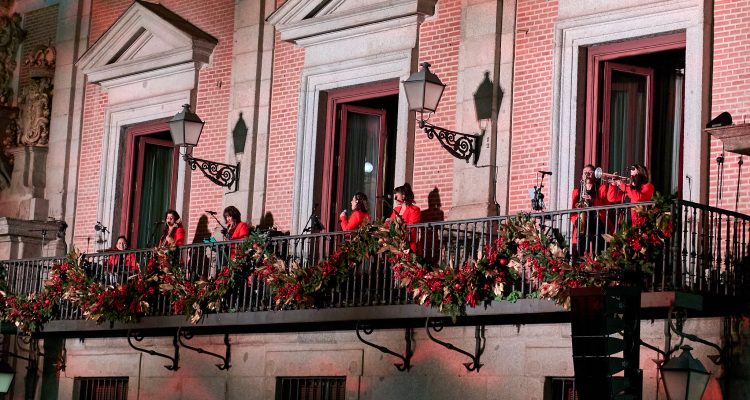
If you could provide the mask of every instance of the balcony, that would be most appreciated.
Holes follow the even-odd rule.
[[[395,283],[392,270],[383,256],[377,254],[355,267],[341,287],[327,295],[324,303],[315,308],[300,309],[276,305],[270,288],[257,278],[242,284],[222,300],[222,311],[205,315],[197,324],[191,324],[184,315],[175,313],[169,298],[160,295],[150,309],[150,315],[135,323],[97,323],[85,320],[81,310],[64,300],[53,318],[38,335],[68,337],[126,336],[130,330],[148,334],[172,336],[177,328],[188,328],[195,334],[332,330],[354,330],[360,324],[381,328],[405,328],[423,326],[430,320],[450,321],[445,315],[436,310],[417,304],[409,294]],[[665,242],[662,260],[657,261],[657,269],[650,280],[644,283],[641,318],[663,318],[670,306],[690,303],[704,316],[731,314],[743,303],[750,238],[750,216],[685,201],[677,201],[672,205],[673,235]],[[496,238],[499,224],[508,217],[502,216],[456,221],[426,223],[410,226],[407,232],[417,237],[418,253],[433,264],[454,265],[478,256],[479,252]],[[512,289],[521,293],[517,302],[494,302],[488,307],[471,308],[454,322],[458,325],[480,325],[569,322],[569,312],[550,301],[531,298],[537,287],[524,275]],[[313,265],[329,257],[348,236],[345,232],[277,237],[268,238],[268,250],[288,263],[294,261],[303,267]],[[132,251],[84,254],[82,263],[88,275],[99,282],[107,284],[124,284],[130,275],[127,263],[146,265],[153,256],[151,248]],[[237,242],[215,242],[185,245],[179,248],[179,260],[186,276],[193,280],[216,275],[217,266],[222,266]],[[47,280],[53,265],[64,262],[64,257],[2,261],[0,265],[6,270],[9,293],[26,294],[39,291]],[[602,240],[594,240],[602,233],[622,230],[624,217],[629,214],[629,204],[585,209],[591,219],[598,214],[602,222],[586,240],[597,254],[608,244]],[[570,216],[582,210],[564,210],[532,214],[531,218],[544,233],[570,243],[574,231]],[[576,246],[569,246],[567,255],[572,259],[576,257]]]

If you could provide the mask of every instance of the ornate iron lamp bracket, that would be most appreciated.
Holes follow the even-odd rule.
[[[192,170],[200,169],[204,176],[217,185],[228,188],[232,191],[228,193],[236,192],[238,190],[240,167],[240,162],[235,165],[231,165],[193,157],[187,154],[183,154],[183,158],[188,164]]]
[[[435,338],[430,331],[431,329],[436,332],[440,332],[443,328],[443,324],[441,320],[432,321],[428,318],[426,321],[425,330],[430,340],[450,350],[455,351],[461,354],[468,356],[472,361],[463,364],[468,371],[474,371],[478,372],[483,365],[480,361],[482,355],[485,349],[486,340],[485,335],[485,325],[479,325],[475,327],[475,348],[474,355],[451,344]]]
[[[227,370],[232,367],[230,362],[231,358],[231,347],[229,341],[229,334],[224,334],[224,342],[226,351],[224,356],[195,347],[188,345],[183,342],[182,338],[189,340],[195,336],[188,331],[179,327],[177,336],[179,344],[183,347],[201,354],[206,354],[220,359],[223,363],[221,364],[214,364],[221,370]]]
[[[395,363],[394,365],[400,372],[409,371],[411,367],[410,360],[414,353],[412,342],[413,329],[410,327],[405,329],[405,355],[399,354],[391,350],[384,346],[377,345],[362,338],[360,331],[364,332],[366,336],[369,335],[373,332],[373,328],[369,326],[364,326],[360,329],[360,323],[358,320],[356,327],[356,335],[361,342],[378,350],[384,353],[392,355],[402,360],[402,363]]]
[[[482,141],[484,134],[467,134],[446,129],[430,124],[423,120],[419,120],[419,127],[423,129],[429,139],[437,138],[444,149],[456,158],[465,160],[468,164],[470,158],[475,166],[477,164],[481,148]]]
[[[172,365],[165,365],[165,368],[171,371],[177,371],[179,368],[179,349],[178,336],[179,332],[174,334],[173,339],[174,357],[167,355],[151,350],[140,348],[136,346],[132,343],[131,339],[134,339],[138,342],[142,341],[145,336],[138,332],[131,333],[128,329],[127,335],[128,339],[128,343],[130,347],[136,350],[150,355],[162,357],[168,359],[172,361]]]

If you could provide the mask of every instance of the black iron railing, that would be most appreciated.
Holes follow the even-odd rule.
[[[645,291],[666,291],[677,290],[720,295],[736,295],[745,284],[746,264],[750,263],[750,216],[679,200],[673,207],[673,236],[666,242],[662,260],[656,260],[657,268]],[[433,264],[456,265],[470,259],[476,259],[482,249],[496,239],[499,224],[508,217],[501,216],[453,221],[423,223],[410,226],[407,232],[414,236],[418,254]],[[569,257],[573,259],[586,252],[596,255],[608,246],[600,235],[620,231],[629,217],[631,205],[614,205],[593,208],[536,213],[529,215],[547,235],[567,244]],[[372,255],[368,261],[358,265],[345,283],[337,290],[329,293],[327,308],[409,304],[412,298],[394,282],[392,270],[382,255]],[[330,256],[347,237],[345,231],[294,236],[280,236],[269,238],[269,250],[289,263],[298,263],[303,267],[313,265]],[[90,276],[103,283],[124,283],[136,265],[145,266],[153,255],[149,248],[129,251],[82,255],[82,262]],[[194,279],[213,276],[226,262],[231,250],[238,242],[215,242],[185,245],[179,248],[179,259],[188,276]],[[63,257],[0,261],[6,272],[11,293],[31,293],[41,290],[53,265],[64,261]],[[248,284],[242,284],[224,300],[227,312],[249,312],[279,309],[264,282],[254,279]],[[161,297],[151,310],[154,315],[174,315],[168,298]],[[74,320],[83,318],[78,308],[62,303],[59,319]],[[522,276],[516,289],[524,296],[536,289]],[[587,215],[587,227],[582,229],[577,224],[582,213]]]

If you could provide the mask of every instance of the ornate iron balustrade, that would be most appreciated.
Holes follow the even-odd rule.
[[[647,291],[670,291],[675,290],[718,295],[736,295],[747,283],[745,272],[750,261],[750,216],[679,200],[673,207],[673,237],[665,244],[666,249]],[[499,223],[509,217],[501,216],[465,220],[424,223],[410,226],[409,233],[417,236],[418,253],[433,263],[455,265],[478,256],[480,250],[495,240]],[[602,251],[607,243],[598,239],[602,233],[620,230],[631,205],[608,206],[537,213],[530,215],[545,232],[566,242],[587,243],[595,253]],[[412,304],[410,296],[396,284],[390,267],[381,255],[373,255],[368,261],[356,267],[350,277],[337,291],[330,293],[326,307],[337,308]],[[345,231],[294,236],[282,236],[269,238],[269,250],[287,261],[297,261],[303,266],[314,265],[332,254],[346,237]],[[129,263],[145,265],[152,256],[151,249],[82,255],[88,274],[105,283],[124,283],[129,275]],[[179,249],[181,262],[188,276],[194,279],[214,275],[218,267],[224,265],[234,242],[216,242],[185,245]],[[30,293],[41,290],[53,264],[63,262],[63,257],[0,261],[7,272],[9,291],[15,293]],[[226,298],[227,312],[248,312],[278,310],[269,289],[256,279],[248,285],[242,285]],[[591,222],[598,215],[602,222],[582,235],[577,235],[570,217],[586,211]],[[161,316],[174,315],[168,299],[162,296],[152,307],[153,314]],[[83,320],[79,309],[63,304],[58,320]],[[525,296],[536,289],[523,276],[518,287],[513,287]],[[569,245],[569,256],[575,258],[579,244]]]

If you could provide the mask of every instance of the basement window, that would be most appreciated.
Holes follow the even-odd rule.
[[[74,380],[73,400],[127,400],[128,377],[79,377]]]
[[[570,377],[548,377],[545,379],[544,394],[543,400],[578,400],[578,396],[576,391],[574,378]]]
[[[276,400],[344,400],[346,392],[346,377],[278,377],[276,387]]]

